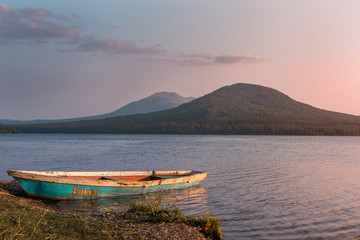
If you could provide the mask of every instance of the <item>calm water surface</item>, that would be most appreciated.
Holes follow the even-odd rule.
[[[272,136],[182,136],[160,135],[33,135],[0,135],[0,179],[11,179],[6,173],[6,169],[43,170],[72,170],[87,171],[175,169],[191,169],[207,171],[209,175],[198,187],[164,193],[165,202],[175,202],[191,215],[209,210],[210,214],[221,219],[225,239],[356,239],[360,232],[360,137],[294,137]],[[56,207],[87,211],[104,211],[109,209],[123,211],[131,200],[140,196],[132,196],[119,199],[104,199],[96,201],[71,203],[59,202]]]

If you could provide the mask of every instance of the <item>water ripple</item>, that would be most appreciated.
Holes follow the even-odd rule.
[[[116,169],[123,170],[174,169],[196,169],[208,171],[208,177],[198,188],[166,193],[166,202],[179,204],[187,213],[196,214],[209,210],[211,214],[221,219],[225,239],[356,239],[360,234],[360,180],[359,176],[360,162],[360,137],[314,137],[226,136],[114,135],[28,135],[8,136],[0,135],[0,179],[10,179],[6,174],[6,169],[53,170],[94,170],[103,171]],[[122,211],[135,196],[119,199],[78,202],[76,206],[69,203],[59,203],[58,207],[87,211],[103,211],[107,209]]]

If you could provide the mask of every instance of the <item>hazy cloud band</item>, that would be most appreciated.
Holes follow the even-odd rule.
[[[5,4],[0,4],[0,44],[9,44],[15,42],[21,43],[32,42],[38,42],[36,43],[46,42],[53,39],[67,39],[67,43],[73,46],[72,48],[64,51],[81,52],[100,52],[114,56],[123,55],[138,55],[147,56],[146,60],[171,62],[182,65],[193,66],[215,65],[216,64],[226,65],[252,63],[258,63],[263,61],[261,57],[246,55],[224,55],[214,56],[211,54],[175,54],[162,49],[160,44],[152,47],[140,47],[133,43],[125,42],[121,40],[111,39],[97,39],[93,37],[82,37],[74,27],[63,25],[62,22],[68,20],[68,17],[54,14],[48,10],[43,8],[39,8],[23,7],[19,9],[15,9]],[[72,12],[71,18],[78,18],[80,17]]]

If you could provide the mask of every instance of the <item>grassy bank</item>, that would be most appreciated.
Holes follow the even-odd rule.
[[[187,216],[179,209],[175,207],[161,206],[161,200],[156,200],[150,201],[146,199],[134,202],[131,204],[127,213],[119,213],[111,212],[103,214],[97,213],[86,213],[72,212],[54,209],[43,203],[42,201],[15,196],[0,188],[0,239],[207,239],[222,239],[219,222],[215,219],[206,214],[202,216],[192,217]]]
[[[110,224],[106,224],[98,220],[93,220],[82,218],[76,215],[70,214],[62,214],[47,208],[48,207],[38,205],[32,201],[13,196],[3,191],[0,194],[0,239],[115,239],[119,233],[115,232]]]

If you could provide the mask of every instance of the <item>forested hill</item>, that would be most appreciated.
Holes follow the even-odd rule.
[[[133,115],[96,120],[66,123],[8,126],[18,129],[22,132],[55,133],[150,133],[173,134],[237,134],[292,135],[360,135],[360,117],[351,115],[322,110],[296,101],[276,90],[257,85],[239,83],[231,86],[224,87],[191,102],[183,104],[175,108],[159,112]]]

